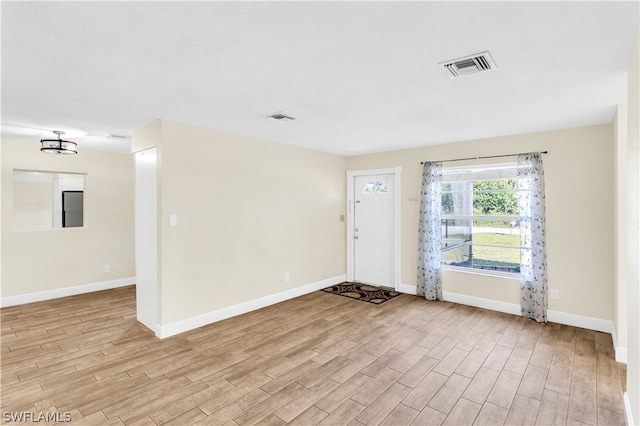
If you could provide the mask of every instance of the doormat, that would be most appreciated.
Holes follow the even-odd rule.
[[[346,282],[344,283],[322,289],[322,291],[359,300],[376,304],[381,304],[396,297],[401,294],[401,293],[363,284]]]

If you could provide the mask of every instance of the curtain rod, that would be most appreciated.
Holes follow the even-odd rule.
[[[519,155],[521,154],[504,154],[504,155],[482,156],[474,157],[462,158],[447,160],[442,160],[438,162],[451,162],[455,161],[472,160],[495,158],[510,157]],[[543,154],[547,154],[549,152],[547,151],[539,151],[539,153]],[[420,164],[425,164],[425,162],[421,162]]]

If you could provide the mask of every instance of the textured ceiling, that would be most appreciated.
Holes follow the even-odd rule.
[[[130,135],[133,130],[159,117],[334,153],[349,155],[480,138],[611,122],[616,104],[626,102],[626,72],[639,21],[638,2],[489,2],[2,2],[2,137],[38,143],[40,137],[52,135],[49,130],[63,130],[83,148],[130,152],[130,142],[104,138],[107,133]],[[497,70],[451,80],[436,64],[487,50],[497,64]],[[277,111],[296,117],[296,121],[280,122],[263,118]]]

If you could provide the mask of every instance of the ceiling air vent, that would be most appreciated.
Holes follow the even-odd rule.
[[[295,120],[295,117],[289,116],[279,112],[266,116],[266,118],[267,118],[279,121],[291,121]]]
[[[449,77],[454,78],[465,76],[495,69],[496,66],[488,51],[461,58],[451,61],[444,62],[439,64],[447,74]]]
[[[106,135],[107,138],[114,139],[119,139],[123,140],[125,139],[129,139],[129,137],[125,135],[122,135],[110,133]]]

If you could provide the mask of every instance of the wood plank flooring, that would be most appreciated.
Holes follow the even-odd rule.
[[[547,425],[558,424],[625,425],[623,391],[625,384],[625,366],[614,361],[611,335],[552,323],[542,325],[519,317],[446,302],[430,302],[416,296],[402,295],[379,306],[323,292],[316,292],[160,341],[136,321],[134,286],[1,309],[1,408],[4,422],[6,413],[70,413],[72,424],[139,425],[286,425],[442,425]]]

